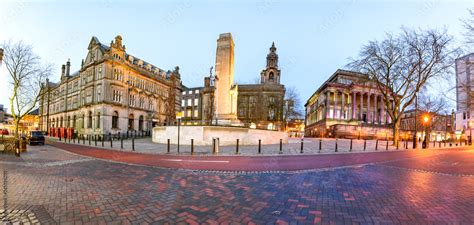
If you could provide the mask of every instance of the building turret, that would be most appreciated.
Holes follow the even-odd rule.
[[[266,69],[261,72],[261,82],[262,84],[267,83],[275,83],[279,84],[280,82],[280,71],[278,68],[278,54],[276,53],[277,47],[276,49],[275,45],[273,41],[272,44],[267,55],[266,61],[267,61]]]

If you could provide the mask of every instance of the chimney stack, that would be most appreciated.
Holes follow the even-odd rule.
[[[65,73],[65,65],[63,64],[61,68],[61,77],[64,77]]]
[[[68,59],[66,66],[66,76],[70,76],[70,59]]]

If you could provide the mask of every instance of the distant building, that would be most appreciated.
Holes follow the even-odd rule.
[[[304,135],[305,128],[304,123],[304,119],[292,119],[288,121],[286,125],[286,130],[284,130],[288,133],[289,137],[303,137]]]
[[[470,53],[455,60],[456,82],[456,132],[459,137],[464,133],[470,129],[474,129],[474,114],[473,116],[474,108],[474,87],[471,82],[474,82],[474,53]]]
[[[181,104],[182,116],[183,123],[186,125],[199,125],[203,124],[202,99],[202,93],[203,87],[188,88],[184,87],[182,93]]]
[[[166,71],[127,53],[123,44],[121,36],[117,36],[108,46],[101,43],[93,36],[88,46],[88,52],[86,58],[82,62],[80,70],[74,73],[70,73],[70,62],[62,66],[61,80],[57,83],[47,82],[42,86],[40,104],[40,129],[47,132],[51,128],[73,128],[78,134],[94,135],[124,133],[128,131],[150,131],[153,126],[175,124],[176,112],[180,111],[181,85],[180,75],[178,66],[172,71]]]
[[[435,141],[449,140],[454,138],[454,133],[455,129],[454,124],[455,117],[454,112],[450,114],[445,115],[434,113],[429,113],[430,120],[427,128],[422,122],[422,117],[428,113],[419,110],[416,111],[416,119],[415,116],[415,110],[407,110],[405,112],[400,120],[400,135],[403,140],[405,139],[412,140],[416,129],[416,136],[418,140],[423,140],[425,133],[425,127],[430,141],[437,140]]]
[[[369,79],[368,75],[356,72],[339,69],[320,87],[316,91],[307,101],[305,105],[305,137],[314,137],[373,138],[383,138],[392,136],[392,122],[390,117],[386,111],[382,94],[377,88],[375,83]]]
[[[266,67],[260,74],[260,84],[233,84],[234,74],[234,43],[230,33],[220,35],[217,42],[216,59],[216,76],[212,75],[212,69],[210,75],[204,78],[204,87],[194,88],[190,88],[182,94],[186,100],[181,102],[182,109],[184,117],[183,121],[188,124],[216,125],[233,125],[264,129],[279,130],[283,129],[283,112],[285,88],[280,82],[280,71],[278,63],[278,57],[274,43],[270,47],[266,62]]]

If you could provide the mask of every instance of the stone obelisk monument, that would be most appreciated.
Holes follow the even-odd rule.
[[[231,33],[222,33],[217,41],[215,71],[216,75],[215,86],[216,87],[215,94],[215,101],[214,103],[216,108],[215,117],[216,117],[215,121],[220,125],[236,125],[239,123],[236,116],[237,100],[237,89],[234,83],[234,42]]]

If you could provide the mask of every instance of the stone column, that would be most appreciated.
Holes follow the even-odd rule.
[[[360,92],[360,109],[359,116],[359,120],[362,121],[363,117],[363,98],[364,92]]]
[[[325,119],[328,119],[329,118],[330,108],[330,103],[329,98],[330,92],[328,91],[327,90],[325,94],[326,96],[326,100],[325,98],[326,103],[325,110]]]
[[[385,117],[386,119],[385,110],[385,106],[383,96],[381,96],[381,111],[380,120],[381,124],[385,124]]]
[[[357,108],[356,103],[356,92],[352,92],[353,97],[351,98],[353,99],[352,104],[352,108],[351,119],[355,119],[356,117],[356,108],[357,110],[356,106]]]
[[[367,118],[367,123],[371,123],[371,119],[370,112],[371,108],[370,107],[370,98],[371,94],[369,91],[367,94],[367,115],[366,120]]]
[[[373,118],[374,124],[379,124],[378,117],[378,96],[376,93],[374,96],[375,100],[374,98],[374,120]]]
[[[337,119],[337,112],[336,114],[337,110],[337,91],[338,93],[337,89],[334,93],[334,106],[333,115],[333,119]]]
[[[341,108],[340,118],[345,120],[346,119],[345,116],[345,106],[346,108],[345,101],[345,97],[346,93],[342,92],[342,94],[341,98],[342,96],[341,103],[342,101]]]

